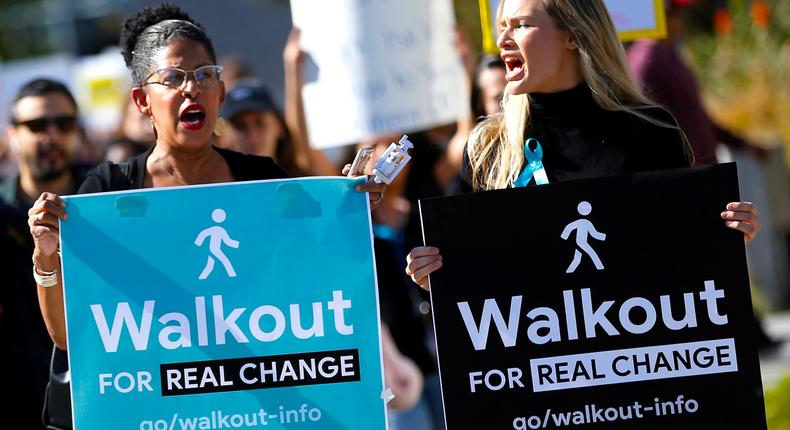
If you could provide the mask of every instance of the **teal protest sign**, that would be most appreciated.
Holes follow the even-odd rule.
[[[384,429],[386,423],[379,332],[378,306],[367,195],[352,190],[357,181],[343,178],[312,178],[145,190],[67,197],[68,220],[61,223],[62,256],[75,429],[221,429],[228,428],[313,429]]]

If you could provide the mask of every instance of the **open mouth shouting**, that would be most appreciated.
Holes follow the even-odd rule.
[[[518,80],[523,78],[524,72],[524,63],[521,58],[515,55],[511,54],[505,54],[501,56],[506,66],[506,75],[505,77],[508,82]]]
[[[185,128],[189,130],[199,130],[205,125],[206,117],[205,109],[200,105],[196,104],[192,104],[183,109],[180,114],[179,117],[180,124]]]

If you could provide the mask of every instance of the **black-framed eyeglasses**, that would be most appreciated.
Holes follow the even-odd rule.
[[[69,133],[74,131],[76,127],[76,117],[74,116],[63,115],[63,116],[37,118],[23,121],[18,121],[15,119],[11,122],[16,126],[24,126],[34,133],[40,133],[46,131],[50,124],[54,124],[61,133]]]
[[[185,83],[187,78],[191,74],[198,85],[205,88],[212,88],[217,86],[220,80],[220,75],[222,71],[222,67],[217,65],[206,65],[190,71],[172,67],[158,69],[151,73],[145,80],[143,86],[151,84],[160,84],[173,89],[178,89]],[[157,81],[147,81],[156,75]]]

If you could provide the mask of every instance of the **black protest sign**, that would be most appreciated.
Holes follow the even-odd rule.
[[[449,429],[668,429],[766,429],[766,423],[749,288],[742,234],[726,227],[719,215],[727,203],[739,200],[735,165],[720,165],[479,193],[420,201],[425,243],[440,248],[444,266],[430,277],[432,301],[446,418]]]

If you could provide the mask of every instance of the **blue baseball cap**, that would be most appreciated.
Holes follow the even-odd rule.
[[[238,114],[245,111],[267,112],[277,110],[268,91],[262,86],[250,84],[239,84],[226,93],[225,102],[221,109],[220,115],[224,118],[229,119]]]

